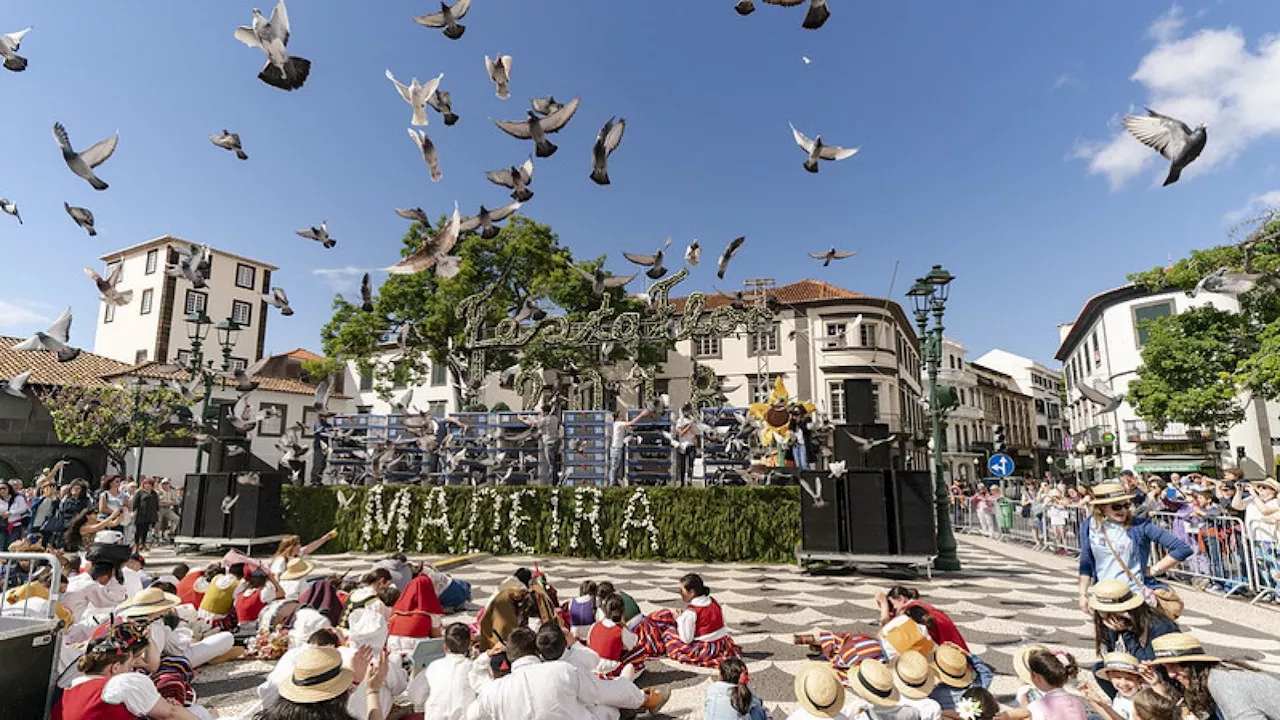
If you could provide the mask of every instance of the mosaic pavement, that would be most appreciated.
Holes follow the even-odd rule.
[[[573,594],[582,579],[611,580],[634,596],[644,611],[678,606],[678,577],[689,571],[700,573],[724,608],[728,623],[747,660],[754,689],[779,718],[794,709],[792,682],[794,672],[810,659],[806,649],[791,644],[792,634],[818,627],[873,633],[876,626],[874,592],[895,582],[892,578],[846,574],[809,576],[792,566],[671,564],[647,562],[611,562],[558,558],[538,561],[564,598]],[[906,583],[919,588],[925,600],[950,613],[973,650],[995,668],[998,676],[991,690],[1003,701],[1010,701],[1018,683],[1012,675],[1012,655],[1023,643],[1043,643],[1072,652],[1082,663],[1094,661],[1091,623],[1075,606],[1076,577],[1063,563],[992,551],[977,540],[962,537],[960,551],[964,572]],[[1267,630],[1257,630],[1189,610],[1182,622],[1212,650],[1253,660],[1264,669],[1280,674],[1280,615],[1264,610]],[[196,685],[202,703],[230,717],[247,708],[269,665],[253,660],[200,669]],[[670,687],[673,696],[664,710],[665,717],[701,718],[704,686],[711,681],[713,671],[652,660],[638,685]],[[481,601],[517,567],[533,564],[531,558],[486,558],[454,571],[474,585],[474,597]],[[323,570],[358,573],[370,567],[370,557],[345,555],[318,557]],[[185,560],[196,566],[202,558],[179,558],[153,553],[152,572],[163,571],[169,561]],[[451,619],[471,619],[474,610]]]

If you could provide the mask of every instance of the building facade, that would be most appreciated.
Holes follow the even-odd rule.
[[[958,405],[948,412],[944,429],[946,445],[943,455],[944,476],[950,481],[970,483],[985,475],[985,464],[990,450],[982,445],[989,434],[976,377],[966,358],[967,350],[961,342],[952,338],[943,338],[943,352],[938,379],[939,385],[955,387]]]
[[[129,364],[155,361],[185,365],[188,361],[191,345],[184,319],[193,312],[204,312],[215,325],[225,319],[233,319],[241,328],[230,358],[232,368],[243,368],[263,357],[267,320],[267,306],[262,296],[270,291],[272,273],[278,269],[271,264],[218,250],[213,250],[206,287],[197,290],[188,279],[166,276],[165,265],[178,262],[178,248],[187,249],[191,242],[171,236],[164,236],[100,257],[107,264],[102,276],[107,278],[118,264],[123,266],[117,289],[134,291],[132,302],[119,308],[100,302],[94,346],[95,353]],[[222,360],[209,351],[216,343],[212,331],[203,354],[220,368]]]
[[[1034,414],[1032,445],[1034,449],[1036,477],[1043,477],[1045,472],[1055,471],[1059,467],[1066,467],[1063,462],[1068,432],[1062,409],[1062,397],[1065,391],[1062,383],[1061,372],[1046,367],[1035,361],[1003,350],[993,349],[977,359],[978,364],[1008,374],[1022,393],[1032,398]]]
[[[974,374],[977,384],[977,391],[985,425],[985,431],[978,446],[989,454],[995,451],[997,427],[1001,428],[1004,438],[1004,452],[1012,458],[1015,464],[1015,474],[1034,477],[1037,473],[1033,439],[1034,402],[1031,396],[1023,393],[1011,375],[974,362],[969,364],[969,368]],[[988,475],[984,466],[983,475]]]

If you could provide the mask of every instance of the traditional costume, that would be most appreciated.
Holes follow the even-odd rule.
[[[870,659],[885,661],[885,653],[878,638],[857,633],[819,632],[812,638],[817,641],[816,645],[835,671],[841,682],[847,684],[847,673],[863,661]]]
[[[740,656],[740,649],[728,634],[720,604],[708,595],[693,598],[678,618],[668,609],[659,610],[647,616],[635,628],[640,641],[635,649],[622,658],[622,664],[634,663],[648,657],[665,657],[686,664],[715,668],[725,659]]]
[[[198,618],[206,623],[215,630],[235,632],[238,628],[235,604],[236,592],[240,582],[238,577],[225,572],[216,576],[210,581],[199,606]]]
[[[388,648],[393,652],[412,653],[420,641],[433,636],[433,630],[440,627],[445,613],[438,600],[431,579],[425,576],[419,575],[411,580],[403,593],[393,606],[388,624]]]
[[[562,607],[568,618],[571,630],[579,641],[586,641],[588,633],[596,622],[596,599],[594,595],[582,595],[566,602]]]
[[[638,635],[625,627],[607,619],[601,619],[589,628],[585,642],[587,647],[600,657],[599,671],[609,674],[617,674],[623,667],[621,661],[625,655],[636,648],[639,643]],[[642,667],[642,663],[637,663],[638,667]]]

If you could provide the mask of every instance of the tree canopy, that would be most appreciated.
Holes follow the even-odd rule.
[[[183,404],[182,396],[166,387],[129,385],[124,386],[84,387],[66,386],[56,387],[39,394],[39,399],[53,419],[55,431],[61,442],[78,447],[100,447],[105,450],[111,463],[123,473],[127,452],[141,444],[156,445],[170,438],[184,437],[189,433],[184,429],[172,427],[168,422],[171,408]]]

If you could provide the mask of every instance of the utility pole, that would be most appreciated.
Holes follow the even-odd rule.
[[[768,335],[773,332],[772,323],[767,327],[756,327],[754,331],[757,366],[755,384],[755,389],[751,399],[756,402],[763,402],[767,396],[770,373],[769,362],[770,353],[765,346]],[[777,282],[772,278],[752,278],[744,281],[744,300],[757,307],[763,307],[767,304],[769,291],[775,287]]]

